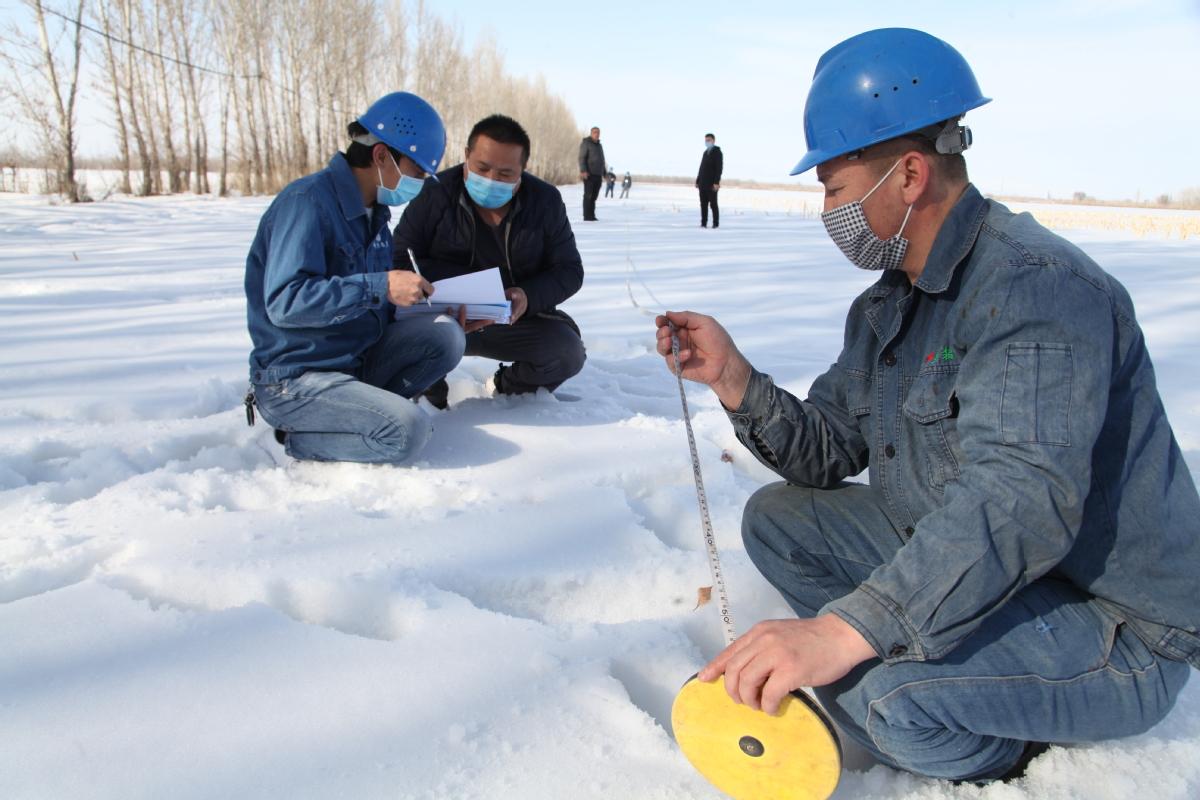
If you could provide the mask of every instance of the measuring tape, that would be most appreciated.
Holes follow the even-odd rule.
[[[678,330],[674,324],[668,320],[671,337],[671,348],[688,441],[694,481],[700,513],[703,537],[713,584],[719,602],[719,613],[726,645],[732,644],[737,635],[721,565],[702,476],[701,467],[682,376],[682,369],[679,357],[680,348]],[[662,305],[641,278],[631,258],[627,255],[628,270],[638,281],[656,305]],[[645,315],[656,316],[653,312],[638,305],[627,275],[626,286],[632,305]]]
[[[736,638],[736,632],[726,588],[703,482],[699,458],[683,381],[681,364],[679,358],[679,342],[678,331],[674,324],[668,321],[671,333],[671,346],[687,435],[702,526],[702,531],[712,578],[719,602],[719,609],[726,645],[732,644]]]
[[[720,681],[705,683],[693,677],[683,685],[672,706],[672,731],[684,755],[713,785],[738,800],[773,798],[780,800],[827,800],[836,789],[841,773],[841,749],[832,724],[814,700],[798,690],[785,696],[775,716],[733,702]],[[668,319],[673,360],[684,417],[706,551],[727,647],[735,641],[736,633],[711,520],[682,374],[678,328]],[[634,276],[657,306],[664,307],[644,283],[627,253],[628,271],[626,285],[631,304],[644,315],[656,315],[638,304],[628,275]]]

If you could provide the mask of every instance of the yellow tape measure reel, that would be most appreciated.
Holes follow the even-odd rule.
[[[841,770],[841,749],[831,723],[816,703],[801,691],[785,697],[776,716],[734,702],[727,693],[721,680],[705,683],[692,677],[677,694],[672,710],[672,724],[676,740],[692,765],[714,786],[737,800],[825,800],[836,790]]]

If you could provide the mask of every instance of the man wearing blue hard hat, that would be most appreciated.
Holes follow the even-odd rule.
[[[458,365],[466,345],[462,323],[445,316],[415,315],[393,321],[394,307],[422,302],[434,288],[413,271],[393,269],[389,206],[405,204],[420,192],[426,175],[435,173],[445,148],[445,128],[437,112],[418,96],[400,91],[382,97],[347,128],[351,143],[321,171],[293,182],[278,195],[263,217],[247,260],[245,286],[249,329],[254,346],[250,359],[251,391],[245,400],[250,423],[256,405],[290,455],[298,459],[390,463],[407,461],[423,447],[433,430],[429,415],[411,400]]]
[[[679,330],[683,376],[709,385],[724,405],[743,445],[787,482],[765,486],[752,497],[742,517],[748,555],[800,618],[761,622],[701,670],[701,680],[723,679],[733,700],[772,712],[790,690],[810,686],[843,732],[888,765],[933,777],[979,781],[1013,777],[1048,743],[1085,742],[1142,733],[1165,717],[1200,658],[1200,500],[1162,407],[1145,341],[1126,290],[1077,248],[1032,220],[983,197],[968,180],[963,152],[972,142],[961,115],[987,103],[966,60],[948,44],[920,31],[887,28],[854,36],[821,56],[805,106],[807,151],[792,174],[814,168],[825,189],[824,223],[831,238],[856,267],[881,271],[879,280],[852,302],[838,359],[800,400],[751,367],[716,320],[687,311],[659,317],[658,348],[671,365],[669,319]],[[870,484],[843,482],[866,468]]]

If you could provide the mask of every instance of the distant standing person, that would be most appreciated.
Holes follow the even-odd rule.
[[[705,150],[703,154],[695,184],[699,191],[699,195],[701,214],[701,227],[707,227],[708,213],[708,208],[711,204],[713,228],[719,227],[718,193],[723,167],[723,156],[720,148],[715,145],[715,135],[709,132],[705,137]]]
[[[615,172],[610,167],[605,174],[605,197],[613,197],[616,178]]]
[[[629,192],[632,182],[631,174],[627,171],[624,176],[622,182],[622,187],[620,196],[620,200],[628,197]]]
[[[592,127],[589,136],[582,139],[579,152],[579,163],[580,177],[584,182],[583,209],[583,220],[588,221],[596,221],[595,204],[600,192],[602,179],[606,171],[605,157],[600,140],[600,128]]]

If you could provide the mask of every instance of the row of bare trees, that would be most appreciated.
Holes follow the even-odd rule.
[[[402,0],[72,0],[69,8],[41,0],[23,0],[33,25],[10,25],[0,36],[0,96],[43,146],[41,161],[53,167],[53,190],[79,201],[82,193],[74,172],[82,136],[101,136],[115,141],[119,191],[143,195],[173,192],[274,193],[289,181],[322,166],[332,152],[344,146],[346,124],[383,93],[403,89],[420,94],[441,112],[448,131],[447,164],[461,155],[470,126],[487,113],[507,113],[522,122],[534,142],[530,170],[553,182],[568,182],[576,176],[575,155],[581,133],[564,101],[550,91],[541,77],[531,80],[509,76],[496,41],[487,38],[468,50],[457,27],[430,12],[421,0],[411,7]],[[109,111],[109,130],[80,131],[76,104],[83,92],[96,91]]]

